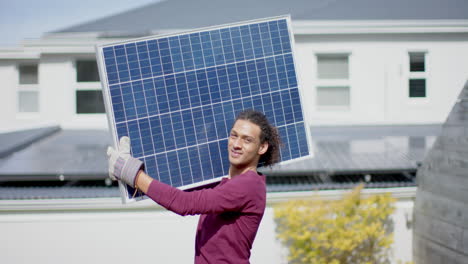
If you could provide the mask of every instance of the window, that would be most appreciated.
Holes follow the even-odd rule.
[[[424,79],[410,79],[409,82],[409,96],[412,97],[426,97],[426,80]]]
[[[96,60],[88,59],[81,59],[76,61],[76,80],[77,84],[76,93],[76,114],[100,114],[105,113],[105,109],[104,105],[103,98],[97,65]]]
[[[350,106],[350,96],[349,73],[349,54],[317,54],[317,75],[316,98],[316,105],[319,110],[347,110]]]
[[[337,87],[329,86],[323,87],[319,86],[318,88],[317,86],[317,93],[319,96],[319,105],[326,106],[349,106],[350,97],[349,92],[349,87],[345,86],[335,86]]]
[[[20,65],[19,68],[19,82],[21,85],[34,84],[38,84],[38,65]]]
[[[318,71],[317,73],[319,79],[348,79],[349,74],[348,71],[348,55],[332,55],[328,54],[326,55],[317,55],[317,67]]]
[[[98,90],[78,90],[76,94],[77,101],[76,99],[77,112],[78,114],[101,113],[105,113],[105,109],[104,107],[102,91]]]
[[[426,98],[426,73],[425,52],[410,52],[409,55],[409,98]]]
[[[99,76],[97,64],[95,60],[80,60],[76,62],[77,74],[77,82],[98,82],[100,81]]]
[[[410,71],[413,72],[424,72],[425,70],[425,54],[423,53],[411,53],[409,54],[410,58]]]
[[[19,79],[18,94],[18,106],[17,111],[21,113],[30,113],[39,111],[39,92],[38,64],[29,64],[27,65],[19,65],[18,68]]]

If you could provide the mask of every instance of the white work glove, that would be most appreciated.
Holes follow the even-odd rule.
[[[127,184],[133,188],[135,185],[135,179],[139,171],[143,166],[143,162],[135,158],[130,155],[130,141],[129,137],[124,136],[120,140],[119,148],[116,150],[109,146],[107,150],[108,161],[109,171],[109,177],[114,180],[119,180]]]

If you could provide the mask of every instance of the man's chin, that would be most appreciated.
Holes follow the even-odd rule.
[[[239,161],[236,159],[230,157],[229,160],[230,164],[233,166],[235,166],[239,164]]]
[[[230,157],[229,160],[231,166],[238,167],[242,167],[242,163],[243,164],[241,160],[237,158]]]

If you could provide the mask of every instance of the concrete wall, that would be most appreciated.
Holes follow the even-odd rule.
[[[443,127],[440,135],[427,155],[417,175],[419,187],[417,194],[415,210],[414,249],[415,262],[419,264],[426,263],[452,263],[457,264],[468,263],[468,167],[468,81],[460,95],[460,99],[455,105]]]
[[[114,263],[193,263],[195,233],[198,216],[181,217],[154,205],[152,201],[145,201],[130,205],[122,206],[119,199],[115,199],[18,201],[0,201],[0,262],[5,263]],[[280,264],[287,263],[287,251],[276,238],[272,206],[278,202],[296,198],[303,199],[314,197],[311,192],[294,193],[268,194],[268,205],[253,246],[251,259],[251,263],[263,263]],[[393,216],[395,224],[395,242],[392,255],[395,263],[399,260],[410,261],[412,257],[411,252],[411,242],[412,238],[411,221],[415,188],[395,188],[397,189],[365,190],[366,193],[392,192],[398,199],[396,205],[397,209]],[[333,199],[341,197],[343,191],[325,191],[320,193],[322,197]]]

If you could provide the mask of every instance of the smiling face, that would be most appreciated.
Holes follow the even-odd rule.
[[[231,130],[230,136],[228,142],[229,159],[231,166],[231,173],[234,169],[237,172],[242,173],[249,169],[256,169],[260,156],[266,152],[269,144],[260,142],[260,137],[261,131],[259,126],[247,120],[238,119],[235,123]]]

